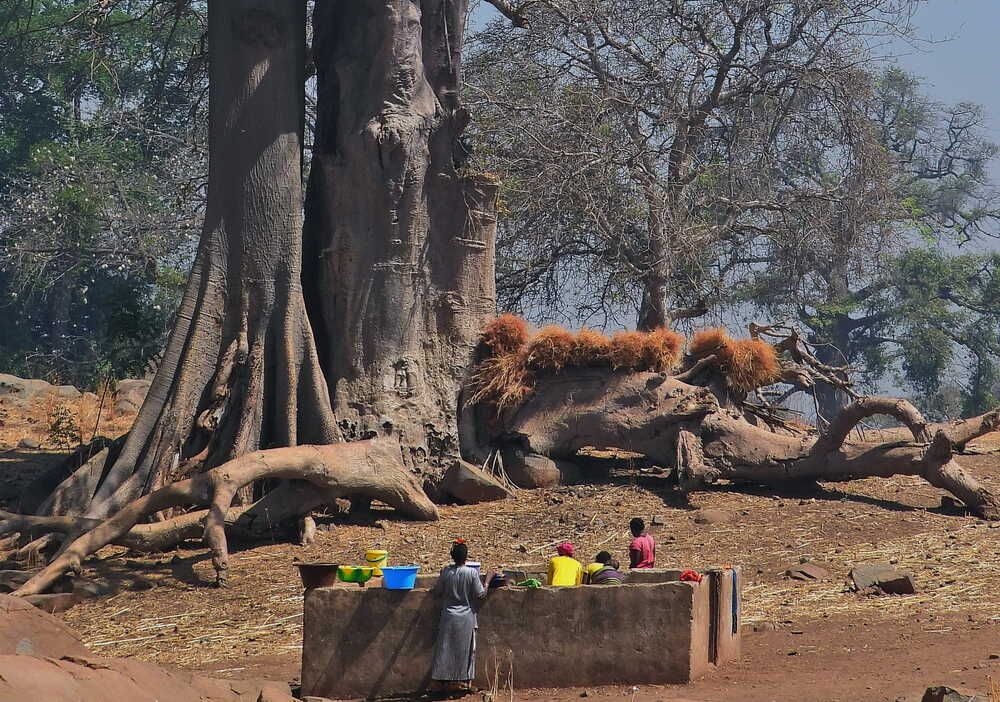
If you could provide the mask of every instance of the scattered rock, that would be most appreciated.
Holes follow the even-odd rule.
[[[456,460],[445,474],[440,489],[462,503],[471,504],[500,500],[510,497],[510,492],[497,480],[479,468],[462,460]]]
[[[921,702],[986,702],[986,697],[976,695],[975,693],[959,690],[945,686],[936,686],[927,688],[922,698]]]
[[[65,655],[84,655],[88,652],[77,635],[60,620],[36,608],[24,599],[0,594],[0,655],[16,654],[57,657]]]
[[[45,612],[52,614],[63,612],[68,610],[80,601],[78,596],[73,593],[56,593],[52,594],[45,594],[31,595],[23,597],[25,601]]]
[[[4,682],[5,699],[61,701],[82,700],[89,702],[116,702],[120,700],[168,700],[178,702],[294,702],[287,684],[270,682],[211,679],[186,671],[172,670],[134,659],[102,658],[86,653],[43,658],[27,655],[0,655],[0,677]]]
[[[40,442],[36,440],[31,438],[26,437],[19,440],[18,444],[18,448],[32,450],[36,450],[41,448]]]
[[[519,487],[529,489],[558,487],[562,478],[561,471],[555,461],[540,455],[527,453],[519,447],[505,447],[502,451],[502,457],[504,469],[513,483]]]
[[[719,524],[731,522],[734,518],[733,514],[722,510],[714,509],[704,509],[698,511],[694,517],[694,522],[698,524]]]
[[[138,412],[150,387],[151,381],[146,379],[127,379],[117,382],[114,398],[114,409],[117,414],[133,414]]]
[[[13,405],[22,406],[47,396],[64,400],[73,400],[78,399],[83,395],[75,387],[67,385],[61,386],[55,386],[43,380],[37,379],[25,379],[5,373],[0,373],[0,399]]]
[[[756,622],[748,625],[748,627],[752,632],[757,633],[776,631],[778,627],[775,623],[767,621],[769,622]]]
[[[916,590],[911,575],[898,571],[887,565],[874,565],[870,566],[860,566],[850,570],[850,576],[857,591],[877,590],[887,594],[914,594]]]
[[[996,660],[1000,659],[1000,654],[992,653],[988,656],[989,661],[990,660]]]
[[[819,581],[824,580],[830,577],[829,571],[813,563],[807,562],[785,571],[785,576],[791,579],[801,581]]]

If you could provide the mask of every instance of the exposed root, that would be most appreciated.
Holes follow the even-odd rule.
[[[380,500],[412,518],[431,520],[437,518],[437,510],[424,493],[417,479],[403,464],[398,442],[386,438],[366,441],[319,446],[305,446],[267,450],[246,454],[207,472],[166,486],[133,501],[116,513],[74,540],[63,552],[15,593],[20,596],[43,593],[66,571],[78,571],[84,559],[129,533],[140,520],[156,512],[179,506],[208,506],[204,527],[204,538],[211,551],[219,586],[227,585],[228,555],[225,527],[230,505],[237,490],[255,480],[269,478],[301,479],[321,488],[324,498],[355,495]]]

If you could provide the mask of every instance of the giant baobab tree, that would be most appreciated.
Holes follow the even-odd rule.
[[[696,340],[682,359],[680,336],[666,330],[611,340],[581,362],[572,362],[572,335],[549,332],[500,348],[479,333],[494,315],[495,178],[468,170],[460,137],[470,118],[460,103],[462,38],[467,9],[464,0],[319,0],[315,6],[313,55],[319,91],[316,145],[302,222],[300,200],[305,17],[301,4],[278,0],[210,2],[211,164],[208,212],[194,269],[162,364],[132,432],[118,450],[104,452],[63,481],[37,515],[0,514],[0,532],[11,546],[38,538],[63,542],[53,560],[18,590],[21,595],[41,592],[108,543],[155,550],[201,534],[211,550],[219,584],[227,582],[226,524],[251,529],[262,512],[273,520],[298,517],[333,499],[379,500],[416,519],[436,519],[432,495],[456,466],[476,476],[475,462],[497,452],[538,462],[571,459],[582,446],[628,447],[674,468],[680,487],[689,490],[719,479],[765,483],[915,474],[951,492],[984,518],[998,518],[999,499],[962,471],[952,456],[966,442],[1000,425],[1000,412],[943,426],[930,426],[906,401],[859,397],[820,436],[783,420],[777,410],[749,402],[756,384],[785,381],[803,384],[838,381],[793,333],[767,343],[774,330],[756,329],[749,356],[723,334]],[[879,445],[849,440],[858,421],[881,412],[908,426],[913,439]],[[509,368],[521,373],[516,402],[502,404],[481,391],[485,368]],[[767,360],[768,373],[738,375],[745,358]],[[500,0],[496,4],[521,24],[521,14]]]

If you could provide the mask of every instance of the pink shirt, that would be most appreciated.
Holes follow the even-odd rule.
[[[629,546],[631,567],[634,569],[647,569],[654,568],[655,560],[655,543],[652,537],[645,533],[641,535],[633,538]]]

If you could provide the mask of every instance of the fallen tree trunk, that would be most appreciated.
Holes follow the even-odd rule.
[[[812,480],[837,482],[869,477],[917,475],[961,499],[972,512],[985,519],[1000,519],[1000,499],[964,471],[953,458],[957,447],[1000,427],[1000,410],[965,420],[936,425],[930,425],[908,401],[889,398],[863,398],[845,408],[822,435],[807,431],[779,433],[748,422],[741,409],[724,407],[710,388],[692,385],[664,374],[617,372],[600,368],[568,370],[537,379],[532,395],[520,405],[503,413],[491,440],[493,446],[514,445],[528,453],[569,460],[583,447],[614,448],[642,453],[659,464],[676,467],[681,487],[690,490],[720,479],[769,485]],[[862,419],[878,414],[895,417],[910,429],[914,440],[879,443],[847,441],[851,432]]]
[[[174,507],[209,506],[203,528],[204,537],[211,550],[219,586],[227,585],[228,553],[224,523],[237,490],[255,480],[269,478],[284,478],[304,480],[321,488],[325,499],[348,495],[359,495],[382,501],[410,518],[431,520],[437,517],[436,507],[425,495],[419,482],[403,463],[398,441],[382,439],[321,446],[303,446],[260,451],[247,454],[200,475],[168,485],[135,500],[73,541],[62,553],[16,592],[20,596],[42,593],[66,572],[79,570],[84,559],[129,533],[140,520],[156,512]]]

